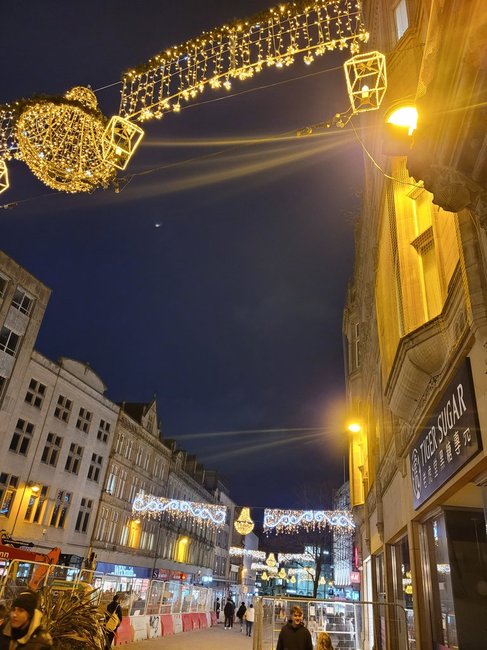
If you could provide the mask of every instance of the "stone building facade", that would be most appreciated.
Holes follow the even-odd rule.
[[[346,369],[349,416],[360,424],[350,436],[351,499],[358,526],[363,599],[377,604],[365,620],[362,648],[380,650],[408,647],[418,650],[457,648],[472,650],[480,647],[485,637],[484,613],[487,602],[487,548],[485,512],[487,469],[487,299],[485,201],[487,187],[486,138],[487,7],[481,1],[371,0],[364,2],[365,19],[371,34],[370,48],[387,54],[388,89],[380,111],[363,114],[359,127],[366,153],[363,210],[357,228],[355,266],[344,313],[343,327],[347,345]],[[414,105],[418,110],[418,126],[412,135],[385,124],[390,112],[400,105]]]

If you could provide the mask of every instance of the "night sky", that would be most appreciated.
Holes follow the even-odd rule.
[[[52,360],[65,356],[89,363],[108,387],[107,396],[114,401],[150,401],[155,393],[164,437],[174,438],[207,467],[219,470],[237,504],[258,507],[327,507],[331,504],[302,502],[302,485],[323,482],[336,487],[342,483],[345,445],[341,407],[344,399],[342,312],[353,261],[353,232],[359,209],[362,178],[361,153],[350,130],[317,130],[312,136],[297,138],[296,131],[327,119],[348,107],[341,53],[329,53],[307,66],[300,60],[285,70],[270,69],[246,82],[235,82],[230,93],[208,90],[180,113],[144,124],[146,135],[125,176],[135,175],[120,193],[98,191],[90,195],[65,195],[43,186],[20,161],[9,163],[11,189],[0,197],[0,205],[17,204],[0,211],[1,248],[53,290],[36,348]],[[224,2],[141,0],[136,3],[123,0],[16,2],[3,6],[1,103],[39,94],[59,95],[76,85],[91,85],[105,115],[118,113],[121,72],[145,61],[157,52],[235,18],[245,18],[273,5],[263,0],[228,0]],[[143,176],[137,173],[160,168]]]

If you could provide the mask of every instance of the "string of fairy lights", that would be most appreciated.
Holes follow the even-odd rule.
[[[352,57],[343,64],[351,107],[332,122],[336,126],[343,126],[354,114],[379,108],[387,86],[384,56],[378,52],[359,54],[361,45],[367,42],[369,36],[362,21],[360,0],[296,0],[262,12],[251,18],[220,27],[158,54],[141,67],[132,69],[122,75],[122,88],[119,114],[106,118],[98,108],[96,96],[89,88],[75,87],[62,96],[33,98],[0,106],[0,194],[9,188],[7,162],[13,158],[23,161],[43,184],[56,190],[72,193],[93,191],[98,188],[118,187],[117,170],[125,170],[145,134],[136,123],[160,118],[169,111],[180,112],[182,104],[192,101],[207,88],[230,90],[234,79],[242,81],[252,77],[267,67],[282,67],[294,64],[299,55],[308,66],[315,58],[335,49],[349,49]]]
[[[220,529],[228,522],[228,507],[219,504],[201,503],[155,496],[140,491],[135,498],[132,504],[132,512],[137,518],[144,517],[155,519],[165,514],[175,519],[193,520],[201,524]],[[265,533],[293,534],[302,529],[307,531],[322,530],[328,527],[338,534],[350,535],[355,527],[352,514],[347,511],[339,510],[335,511],[291,510],[274,509],[264,508],[264,516],[263,529]],[[234,522],[235,529],[242,535],[248,535],[254,528],[254,522],[251,517],[249,507],[242,507],[239,516]],[[261,560],[262,556],[250,556]]]

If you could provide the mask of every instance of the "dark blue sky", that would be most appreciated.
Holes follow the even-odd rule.
[[[146,136],[129,169],[129,174],[160,166],[159,172],[133,178],[121,193],[97,192],[91,195],[62,195],[41,185],[21,162],[9,163],[11,189],[0,197],[0,204],[18,201],[16,206],[0,211],[0,247],[54,290],[36,348],[53,360],[66,356],[89,362],[108,387],[108,397],[116,401],[148,401],[156,393],[164,436],[179,439],[180,445],[226,476],[233,497],[239,505],[286,507],[299,505],[299,485],[314,479],[339,486],[343,477],[343,432],[335,413],[344,391],[341,322],[346,286],[353,264],[353,232],[360,201],[361,154],[349,131],[330,130],[305,139],[293,137],[296,131],[347,108],[346,88],[339,54],[329,53],[308,67],[300,61],[286,70],[271,69],[247,82],[235,82],[229,95],[207,90],[194,105],[159,122],[145,124]],[[18,0],[2,7],[2,78],[0,103],[38,94],[62,94],[75,85],[89,85],[96,90],[118,81],[122,72],[162,50],[237,17],[245,18],[272,5],[262,0],[229,0],[221,2],[141,0],[137,3],[121,0],[29,3]],[[118,112],[120,85],[96,92],[105,115]],[[272,433],[261,430],[323,427],[323,431]],[[259,433],[227,433],[259,429]]]

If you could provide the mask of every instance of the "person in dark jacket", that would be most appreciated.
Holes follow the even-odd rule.
[[[240,622],[240,631],[243,632],[243,626],[245,613],[247,609],[246,605],[242,602],[240,606],[237,611],[236,615]]]
[[[225,624],[225,629],[229,628],[229,629],[233,628],[234,615],[235,611],[235,603],[229,598],[228,598],[224,608],[224,615],[225,619],[224,626]]]
[[[121,606],[119,602],[119,595],[115,594],[111,602],[107,606],[105,617],[105,622],[107,623],[111,616],[115,613],[118,618],[118,623],[113,629],[109,629],[105,628],[106,644],[107,650],[111,648],[113,640],[115,636],[117,630],[122,620],[122,610]]]
[[[303,612],[299,606],[293,606],[291,612],[291,618],[285,626],[281,630],[278,639],[276,650],[313,650],[312,638],[308,629],[304,626],[303,619]]]
[[[0,650],[15,650],[20,647],[24,650],[49,650],[53,644],[51,636],[41,625],[42,612],[37,608],[38,597],[34,592],[28,591],[20,593],[14,600],[8,617],[0,632]]]

